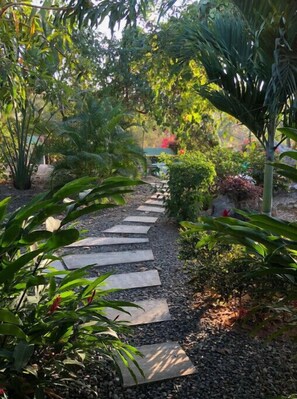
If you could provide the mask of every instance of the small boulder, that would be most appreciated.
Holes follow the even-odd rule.
[[[215,217],[226,216],[234,216],[234,210],[236,207],[234,201],[231,200],[228,196],[224,195],[219,196],[213,200],[211,216]]]

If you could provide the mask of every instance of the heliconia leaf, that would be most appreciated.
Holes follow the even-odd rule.
[[[64,199],[65,197],[69,197],[72,195],[83,191],[83,188],[88,189],[88,185],[89,186],[96,181],[96,178],[88,177],[82,177],[84,178],[77,179],[65,185],[59,190],[54,194],[53,198],[56,199]]]
[[[21,227],[15,224],[13,224],[5,230],[2,236],[1,246],[3,247],[7,247],[11,245],[12,243],[20,238],[22,229],[21,228]]]
[[[88,295],[101,284],[111,275],[113,274],[111,273],[105,273],[105,274],[100,276],[93,281],[89,283],[87,287],[85,289],[82,294],[83,296],[81,297],[84,297]]]
[[[51,237],[51,233],[49,231],[41,230],[37,230],[22,236],[22,237],[19,241],[20,244],[30,245],[37,242],[45,240]]]
[[[64,225],[75,220],[84,215],[103,209],[110,208],[116,206],[113,204],[93,204],[77,210],[76,210],[69,212],[67,216],[64,219],[62,223]]]
[[[2,220],[5,215],[7,208],[9,201],[10,203],[11,197],[8,197],[6,198],[1,201],[0,202],[0,221]]]
[[[0,324],[0,335],[14,336],[22,339],[26,340],[26,335],[20,327],[14,324]]]
[[[78,230],[74,229],[69,229],[65,230],[57,230],[59,231],[53,233],[50,239],[44,244],[44,248],[46,248],[46,250],[53,250],[70,244],[74,242],[79,238],[79,234]]]
[[[21,341],[23,342],[20,342],[15,346],[13,355],[14,359],[14,368],[18,371],[22,370],[28,363],[32,356],[34,352],[34,345]]]
[[[12,279],[15,273],[24,266],[29,264],[34,258],[40,254],[43,251],[40,247],[40,249],[26,253],[17,259],[13,261],[8,263],[8,264],[0,273],[0,284],[3,283],[8,280]]]
[[[12,324],[21,325],[22,323],[21,319],[16,315],[7,309],[0,309],[0,320],[1,322],[10,323]]]

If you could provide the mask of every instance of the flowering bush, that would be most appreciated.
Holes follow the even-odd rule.
[[[125,331],[125,326],[121,323],[106,317],[106,308],[110,307],[120,311],[125,306],[136,306],[125,302],[104,299],[109,292],[103,289],[103,284],[109,274],[93,279],[88,279],[88,267],[72,271],[59,271],[50,266],[53,259],[57,259],[55,252],[59,249],[76,241],[79,237],[78,229],[66,226],[83,215],[123,203],[122,194],[131,191],[130,187],[138,182],[122,178],[109,178],[100,185],[93,178],[83,178],[68,184],[56,191],[41,194],[11,215],[5,214],[9,198],[0,202],[0,221],[1,225],[0,242],[1,263],[0,268],[0,382],[2,396],[7,395],[11,399],[25,399],[51,397],[58,397],[55,393],[56,385],[63,386],[63,381],[76,380],[75,371],[95,350],[102,358],[122,360],[127,366],[127,359],[133,359],[138,351],[120,340],[118,334]]]

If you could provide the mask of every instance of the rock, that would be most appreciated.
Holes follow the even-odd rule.
[[[228,216],[233,216],[234,212],[235,204],[229,197],[225,195],[222,195],[213,200],[211,216],[216,217],[223,216],[224,212],[228,212]]]

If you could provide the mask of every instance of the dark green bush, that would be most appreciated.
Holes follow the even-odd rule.
[[[196,220],[201,210],[201,209],[208,208],[211,196],[210,195],[209,190],[214,180],[215,174],[215,170],[213,165],[201,152],[192,152],[175,158],[174,162],[170,162],[168,165],[169,169],[169,179],[168,184],[170,193],[170,197],[166,200],[166,205],[169,215],[174,217],[178,220]]]
[[[216,173],[216,180],[220,181],[228,176],[235,176],[244,172],[245,170],[245,164],[243,161],[242,153],[235,151],[231,149],[218,146],[211,149],[206,155],[208,160],[209,160],[214,164]]]
[[[220,299],[227,301],[231,298],[241,298],[244,294],[248,293],[253,286],[250,280],[245,279],[245,275],[252,267],[251,259],[247,259],[243,247],[238,245],[222,244],[217,242],[210,246],[205,246],[200,248],[196,248],[197,243],[203,238],[203,234],[199,233],[182,234],[179,241],[180,247],[180,258],[185,261],[185,265],[189,270],[191,274],[191,281],[197,292],[210,292],[219,295]]]
[[[262,301],[273,298],[276,292],[286,292],[287,286],[286,282],[279,280],[275,275],[267,275],[263,277],[261,271],[265,266],[263,259],[247,252],[243,245],[226,242],[217,240],[216,235],[203,232],[190,232],[184,231],[179,240],[180,248],[179,257],[185,261],[185,265],[190,270],[191,276],[191,281],[194,285],[197,292],[209,291],[219,296],[222,300],[227,301],[231,298],[240,298],[245,295],[248,294],[252,300],[260,299]],[[197,246],[198,242],[208,241],[208,245]]]

